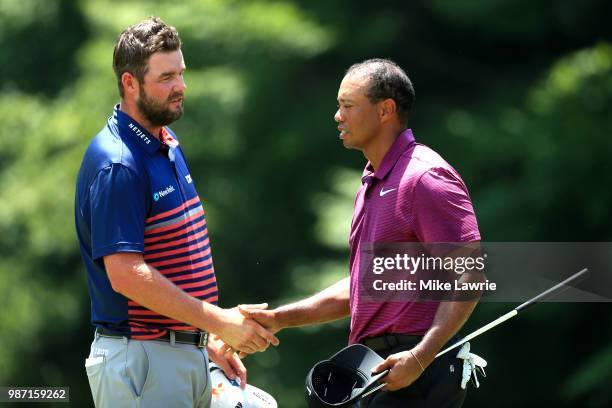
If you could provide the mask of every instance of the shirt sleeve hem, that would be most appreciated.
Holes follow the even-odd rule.
[[[144,244],[140,243],[128,243],[122,242],[97,249],[93,251],[92,256],[94,260],[102,257],[116,253],[125,252],[144,253]]]

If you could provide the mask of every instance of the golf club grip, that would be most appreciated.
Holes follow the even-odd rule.
[[[588,274],[588,268],[585,268],[571,276],[531,299],[527,301],[515,308],[517,312],[523,310],[549,296],[553,295],[562,289],[570,283],[580,278],[585,277],[586,274]]]

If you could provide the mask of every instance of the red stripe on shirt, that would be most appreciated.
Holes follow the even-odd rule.
[[[190,200],[187,201],[181,205],[175,208],[155,215],[146,219],[146,223],[150,223],[156,220],[175,214],[195,203],[200,201],[200,199],[198,195]]]
[[[212,303],[218,301],[218,295],[216,295],[209,297],[199,298],[200,300],[205,301],[209,303]]]
[[[194,234],[193,234],[181,239],[166,243],[147,246],[145,248],[145,252],[161,249],[169,247],[176,246],[196,240],[206,235],[207,231],[206,229]],[[209,242],[208,237],[205,242]]]
[[[150,310],[132,309],[128,309],[128,313],[129,315],[131,314],[150,315],[159,315],[158,313]],[[132,306],[134,305],[130,305],[128,306]],[[134,303],[136,302],[131,302]]]
[[[205,286],[216,281],[215,276],[203,281],[194,282],[186,284],[180,284],[176,285],[178,286],[182,289],[186,289],[195,287],[204,286]]]
[[[193,326],[185,325],[179,325],[177,326],[170,326],[169,328],[170,330],[181,331],[200,331],[200,330]]]
[[[144,241],[145,245],[151,243],[156,242],[162,240],[168,239],[188,233],[206,225],[206,221],[207,220],[203,219],[194,224],[186,227],[178,231],[172,233],[166,234],[160,236],[145,238]],[[203,230],[207,232],[207,228]]]
[[[208,275],[214,276],[214,272],[209,269],[208,269],[195,273],[187,274],[176,276],[168,279],[172,281],[172,282],[178,285],[180,285],[181,281],[200,278],[205,276]]]
[[[209,239],[180,248],[172,250],[160,252],[149,254],[145,253],[149,251],[148,247],[145,251],[144,259],[146,260],[160,258],[175,255],[192,251],[201,248],[209,244]],[[206,250],[202,252],[208,251],[210,254],[210,247]]]
[[[210,293],[215,292],[219,289],[218,288],[216,285],[212,287],[207,289],[195,292],[190,292],[189,294],[192,296],[196,297],[203,296]]]
[[[177,267],[168,268],[160,269],[160,270],[163,274],[170,273],[187,271],[198,268],[207,266],[211,264],[212,264],[212,258],[207,259],[200,262],[188,265]]]
[[[186,224],[190,221],[200,217],[205,213],[202,209],[201,210],[187,217],[183,218],[178,221],[168,225],[152,229],[145,232],[145,236],[174,229],[182,226]]]
[[[157,268],[158,267],[173,264],[185,262],[190,261],[194,261],[199,259],[210,254],[211,251],[209,247],[206,250],[202,251],[182,257],[175,258],[163,261],[153,262],[148,262],[146,263]]]

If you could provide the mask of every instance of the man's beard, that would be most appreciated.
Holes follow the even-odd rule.
[[[179,119],[183,113],[183,105],[181,103],[176,111],[171,110],[169,107],[170,101],[179,97],[183,97],[182,93],[171,93],[165,103],[162,103],[155,99],[148,96],[141,85],[139,93],[139,98],[137,102],[137,105],[144,118],[153,126],[165,126]]]

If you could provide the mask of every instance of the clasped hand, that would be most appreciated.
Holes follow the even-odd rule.
[[[243,355],[264,351],[272,344],[276,346],[280,343],[278,339],[271,331],[251,317],[245,315],[241,310],[265,310],[267,307],[267,303],[262,304],[242,305],[229,309],[224,309],[224,315],[225,323],[222,333],[218,333],[220,338],[224,341],[223,353],[239,351]]]

